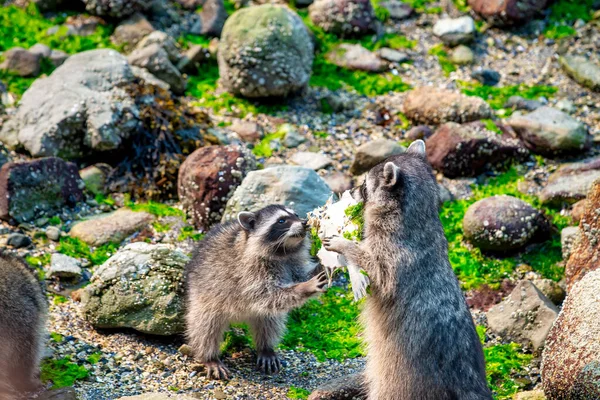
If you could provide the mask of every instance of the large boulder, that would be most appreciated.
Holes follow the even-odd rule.
[[[573,286],[566,299],[559,315],[547,337],[544,351],[542,357],[542,380],[543,388],[548,400],[577,399],[600,399],[600,317],[600,275],[600,271],[594,271],[589,273],[579,282]]]
[[[457,122],[461,123],[490,118],[493,116],[492,110],[486,102],[478,97],[467,96],[461,93],[456,92],[444,89],[439,89],[432,87],[420,87],[409,92],[405,99],[403,106],[405,115],[410,119],[419,123],[435,125],[445,122]]]
[[[246,177],[228,202],[222,220],[227,221],[236,217],[240,211],[255,211],[273,203],[283,204],[293,209],[302,217],[315,208],[323,205],[332,194],[331,189],[315,171],[306,168],[294,166],[278,166],[250,172]]]
[[[550,156],[558,154],[571,153],[579,153],[589,148],[591,144],[591,136],[583,123],[563,112],[553,108],[544,106],[526,115],[513,115],[507,122],[517,133],[531,151],[535,153]]]
[[[286,96],[298,91],[306,86],[311,75],[314,49],[308,30],[298,15],[288,8],[269,4],[245,8],[235,12],[226,22],[222,33],[217,56],[221,81],[224,87],[233,94],[254,98]]]
[[[579,235],[572,247],[566,267],[565,276],[568,288],[570,288],[586,274],[594,270],[600,269],[600,178],[594,184],[590,190],[585,210],[579,225]]]
[[[561,165],[554,173],[549,176],[547,184],[540,193],[539,197],[544,204],[561,205],[565,203],[572,204],[585,198],[596,180],[600,179],[600,157],[596,157],[583,160],[578,162]]]
[[[491,308],[487,313],[487,319],[489,328],[505,339],[509,339],[527,346],[531,344],[534,350],[541,348],[551,327],[559,312],[558,308],[530,281],[521,280],[505,300]]]
[[[15,163],[11,162],[4,164],[0,170],[0,218],[7,220],[13,220],[19,223],[24,222],[29,222],[42,217],[50,217],[58,213],[65,207],[73,206],[84,199],[83,192],[84,184],[79,175],[78,170],[75,164],[54,157],[31,161]]]
[[[550,2],[549,0],[468,0],[468,4],[476,14],[494,24],[499,25],[511,25],[522,24],[527,22],[537,15],[542,13]]]
[[[468,208],[463,221],[463,227],[465,239],[484,251],[501,252],[518,250],[535,241],[541,241],[547,239],[550,234],[550,224],[545,216],[541,212],[525,202],[512,196],[502,195],[490,197],[477,201]]]
[[[82,0],[85,4],[86,10],[91,14],[106,17],[121,19],[137,12],[147,10],[152,4],[152,0]]]
[[[159,43],[152,43],[138,48],[128,56],[128,62],[133,65],[144,68],[157,78],[167,83],[174,94],[183,94],[186,87],[186,81],[177,68],[170,60],[170,56]]]
[[[188,156],[180,168],[178,180],[178,196],[184,208],[190,213],[197,228],[207,230],[214,224],[220,222],[227,202],[235,190],[241,183],[248,172],[256,169],[256,160],[252,153],[243,148],[231,145],[232,146],[211,146],[198,149]]]
[[[342,37],[353,36],[357,36],[374,31],[377,26],[377,21],[373,7],[370,0],[316,0],[309,6],[309,15],[312,22],[326,31]]]
[[[0,65],[0,69],[23,77],[37,76],[40,72],[42,58],[43,58],[42,54],[19,47],[14,47],[3,53],[2,56],[4,60]]]
[[[0,130],[0,140],[10,147],[24,147],[33,157],[58,156],[65,158],[78,158],[93,152],[117,149],[121,144],[139,124],[139,110],[124,87],[135,79],[126,58],[114,50],[102,49],[83,52],[72,56],[61,66],[56,69],[48,78],[36,80],[24,94],[16,113]]]
[[[184,329],[184,317],[183,278],[185,265],[190,259],[183,252],[168,245],[137,242],[128,245],[114,255],[95,271],[90,284],[81,290],[81,310],[85,318],[96,328],[131,328],[144,333],[159,335],[172,335],[182,333]]]
[[[92,246],[99,246],[106,243],[119,243],[127,237],[143,228],[153,221],[154,217],[150,214],[145,212],[137,212],[124,208],[111,213],[105,214],[101,214],[75,224],[70,230],[69,235],[79,239]]]
[[[361,145],[357,148],[350,168],[350,173],[354,175],[361,175],[390,156],[403,153],[406,149],[395,141],[387,139],[377,139]]]
[[[487,129],[482,123],[470,123],[462,125],[450,122],[438,128],[434,135],[427,139],[427,157],[432,166],[449,178],[476,176],[492,168],[501,167],[514,160],[520,160],[526,157],[529,153],[521,144],[519,140],[505,134],[500,135]]]
[[[562,69],[574,80],[584,86],[594,91],[600,91],[600,66],[584,57],[568,55],[564,55],[559,59]]]

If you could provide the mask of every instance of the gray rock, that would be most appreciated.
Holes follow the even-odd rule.
[[[566,203],[571,204],[583,199],[586,197],[594,182],[600,178],[600,157],[595,157],[578,162],[561,165],[554,173],[549,176],[546,186],[541,191],[539,196],[541,201],[546,204],[560,205]]]
[[[562,309],[547,337],[545,348],[542,355],[542,380],[543,388],[548,400],[571,399],[595,399],[600,398],[600,331],[600,289],[600,271],[593,271],[586,274],[581,281],[575,284],[569,292]]]
[[[293,125],[285,123],[281,125],[278,130],[280,131],[284,131],[285,133],[283,140],[283,145],[288,148],[294,148],[305,142],[307,140]]]
[[[244,8],[237,11],[227,20],[223,29],[217,56],[222,84],[225,89],[234,94],[253,98],[286,96],[305,88],[312,72],[313,52],[313,44],[307,29],[299,16],[288,8],[266,4],[255,7]]]
[[[51,63],[52,63],[54,67],[58,67],[62,65],[69,57],[69,55],[63,51],[59,50],[52,50],[48,58]]]
[[[549,299],[556,305],[559,306],[564,300],[566,295],[566,291],[561,285],[561,284],[550,279],[539,278],[532,281],[535,286]]]
[[[122,397],[116,400],[197,400],[197,398],[192,396],[184,395],[176,395],[178,394],[173,395],[165,393],[146,393],[141,395]]]
[[[331,165],[332,161],[329,157],[325,155],[320,153],[310,152],[297,152],[291,157],[290,161],[293,163],[305,168],[313,169],[313,170],[317,171]]]
[[[79,400],[77,393],[73,387],[64,387],[60,388],[48,390],[42,393],[35,398],[38,400]]]
[[[561,230],[561,239],[562,255],[564,260],[568,260],[569,258],[574,244],[577,240],[580,234],[579,228],[575,226],[573,227],[567,227]]]
[[[381,59],[391,62],[400,64],[401,63],[407,62],[411,60],[410,56],[407,53],[385,47],[378,50],[376,54]]]
[[[132,65],[130,68],[135,77],[142,80],[145,84],[157,87],[167,91],[171,89],[169,84],[159,79],[147,70],[147,69]]]
[[[363,144],[357,148],[353,161],[350,168],[350,173],[356,176],[363,174],[382,161],[393,155],[403,153],[406,149],[394,141],[386,139],[377,139]]]
[[[294,166],[278,166],[250,172],[246,177],[228,202],[222,220],[227,221],[236,217],[240,211],[255,211],[272,203],[283,204],[295,210],[300,216],[304,216],[315,208],[323,205],[332,194],[331,189],[316,172],[310,169]]]
[[[594,91],[600,92],[600,66],[588,59],[580,56],[565,55],[559,58],[559,61],[563,70],[574,80],[584,86]]]
[[[535,241],[543,241],[550,236],[550,224],[544,214],[527,203],[512,196],[501,195],[490,197],[477,201],[468,208],[463,220],[463,229],[465,239],[482,250],[487,251],[502,252],[518,250]]]
[[[504,105],[505,108],[513,108],[518,110],[522,110],[533,111],[543,106],[543,104],[539,101],[526,99],[520,96],[511,96]]]
[[[390,15],[390,18],[396,20],[402,20],[408,18],[414,14],[414,9],[408,4],[402,2],[398,0],[387,0],[389,1],[380,2],[379,6],[384,8],[388,10]]]
[[[460,44],[465,44],[473,42],[476,30],[474,20],[469,16],[464,16],[459,18],[451,19],[452,18],[441,19],[436,22],[433,28],[434,35],[441,39],[446,44],[450,46],[456,46]]]
[[[589,148],[591,144],[591,137],[583,123],[572,117],[560,111],[553,108],[544,106],[527,115],[513,115],[507,122],[517,133],[532,152],[545,155],[580,152]]]
[[[434,132],[426,125],[420,125],[413,127],[405,133],[405,139],[412,141],[420,139],[424,140],[432,136]]]
[[[154,31],[154,28],[142,14],[137,13],[120,23],[116,28],[111,37],[111,41],[116,45],[121,45],[125,47],[125,49],[131,49],[141,40],[147,35]]]
[[[29,48],[29,52],[41,55],[42,58],[46,58],[50,57],[52,50],[50,47],[44,44],[40,43],[36,43],[36,44]]]
[[[202,10],[200,13],[200,17],[201,25],[200,34],[215,37],[221,36],[224,25],[229,15],[226,10],[223,0],[206,0],[203,5]]]
[[[32,52],[20,47],[13,47],[2,54],[4,60],[0,65],[0,70],[4,70],[22,77],[38,76],[40,72],[42,56],[40,53]]]
[[[263,137],[264,133],[263,129],[261,125],[255,122],[249,121],[236,121],[228,128],[237,134],[244,141],[250,143],[256,142]]]
[[[488,326],[491,330],[505,338],[526,345],[532,344],[534,351],[542,347],[550,329],[559,312],[558,308],[530,281],[521,280],[506,299],[492,308],[487,313]]]
[[[308,400],[340,400],[345,399],[366,400],[367,396],[366,390],[366,386],[364,381],[364,377],[362,373],[353,373],[327,382],[319,387],[309,395]]]
[[[80,170],[79,174],[84,182],[86,189],[95,195],[100,194],[106,194],[107,190],[106,184],[107,182],[108,176],[112,168],[111,166],[107,164],[100,163],[92,165]]]
[[[332,173],[324,176],[322,178],[329,186],[333,193],[340,194],[352,188],[352,179],[344,173],[337,171]]]
[[[309,8],[309,16],[312,22],[326,31],[342,37],[347,36],[365,35],[364,34],[377,30],[377,21],[373,7],[370,0],[315,0]]]
[[[560,99],[555,105],[555,107],[561,111],[566,112],[564,113],[572,114],[576,112],[577,108],[573,102],[567,99]]]
[[[177,68],[170,62],[168,53],[157,43],[153,43],[141,48],[136,48],[128,57],[129,64],[147,69],[153,75],[159,79],[169,84],[171,91],[176,94],[183,94],[186,86],[186,81]]]
[[[82,275],[82,270],[80,261],[72,257],[62,254],[58,253],[54,253],[51,257],[50,267],[49,267],[47,276],[50,278],[68,279],[73,280],[77,280],[81,279]]]
[[[181,72],[188,73],[196,73],[198,68],[202,65],[209,61],[212,57],[209,50],[199,45],[191,45],[178,62],[177,67]]]
[[[135,212],[129,209],[123,208],[111,213],[97,215],[86,220],[76,223],[71,229],[68,235],[79,239],[92,246],[99,246],[106,243],[119,243],[130,235],[140,230],[155,219],[151,214],[144,212]]]
[[[18,233],[13,233],[8,236],[6,244],[8,245],[18,249],[19,248],[23,248],[29,246],[32,242],[31,238],[26,235]]]
[[[37,79],[24,94],[16,113],[0,130],[0,140],[10,147],[23,146],[33,157],[56,156],[67,158],[78,158],[96,151],[114,150],[136,129],[139,123],[137,107],[123,86],[134,81],[134,76],[125,58],[114,50],[103,49],[83,52],[72,56],[46,79]]]
[[[46,228],[45,232],[47,237],[51,240],[56,242],[60,240],[61,235],[61,231],[58,227],[52,226],[50,226]]]
[[[143,38],[136,46],[136,50],[145,48],[155,44],[164,50],[168,56],[169,60],[174,64],[178,63],[181,57],[180,51],[179,47],[173,38],[166,33],[161,31],[154,31]]]
[[[150,0],[81,0],[85,3],[86,9],[90,14],[97,15],[103,17],[110,17],[118,19],[121,19],[140,11],[144,11],[150,8],[152,1]]]
[[[484,85],[489,86],[494,86],[498,84],[501,78],[501,76],[499,72],[489,69],[479,67],[472,72],[471,77],[479,82]]]
[[[467,65],[473,63],[475,57],[473,52],[468,46],[462,45],[458,45],[452,52],[451,56],[451,60],[454,64],[461,65]]]
[[[338,45],[326,54],[327,59],[332,63],[343,68],[370,72],[380,72],[387,68],[386,63],[375,54],[358,44],[353,44],[343,43]]]
[[[184,332],[184,318],[183,277],[185,265],[190,259],[183,252],[168,245],[137,242],[126,246],[114,255],[101,266],[97,268],[91,279],[91,283],[81,290],[81,310],[85,319],[96,328],[131,328],[144,333],[158,335],[174,335]]]

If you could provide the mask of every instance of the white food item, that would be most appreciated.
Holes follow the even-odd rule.
[[[345,210],[350,206],[358,204],[349,191],[345,191],[338,202],[333,203],[333,197],[330,198],[325,205],[309,213],[309,224],[317,229],[318,235],[321,240],[327,237],[336,236],[341,236],[346,232],[352,232],[358,229],[358,226],[351,221],[349,217],[345,214]],[[365,296],[369,282],[368,276],[362,273],[360,267],[349,263],[343,256],[335,252],[329,251],[322,247],[317,254],[328,276],[330,283],[335,269],[346,267],[348,271],[353,291],[355,302]]]

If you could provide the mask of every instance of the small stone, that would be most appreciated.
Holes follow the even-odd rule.
[[[54,226],[50,226],[46,228],[45,232],[47,237],[51,240],[56,242],[60,240],[61,234],[61,230],[58,228]]]
[[[36,44],[29,48],[29,52],[36,54],[39,54],[42,58],[46,58],[50,56],[52,49],[48,46],[44,44],[40,43],[36,43]]]
[[[544,105],[539,101],[526,99],[520,96],[511,96],[504,105],[505,108],[512,108],[518,110],[534,111]]]
[[[334,379],[320,386],[308,396],[308,400],[331,400],[354,399],[363,399],[366,395],[366,387],[364,381],[364,377],[362,373],[355,373]]]
[[[138,13],[120,23],[116,28],[111,37],[111,41],[116,45],[123,45],[127,49],[131,49],[144,37],[154,31],[153,27],[143,15]]]
[[[466,44],[472,42],[474,38],[476,30],[473,18],[469,16],[465,16],[453,19],[447,18],[438,20],[433,28],[434,35],[441,39],[446,44],[453,47],[462,44]]]
[[[540,200],[545,204],[560,205],[565,204],[571,204],[586,198],[587,195],[596,180],[600,179],[600,157],[595,157],[572,163],[563,164],[553,173],[549,177],[546,185],[542,190],[539,195]]]
[[[352,188],[352,179],[348,176],[341,172],[337,171],[330,174],[326,175],[322,177],[324,181],[328,184],[333,193],[340,194]]]
[[[466,65],[474,63],[474,54],[472,50],[467,46],[463,45],[458,45],[452,52],[451,56],[451,60],[454,64],[461,65]]]
[[[428,138],[434,134],[433,130],[426,125],[420,125],[412,128],[405,133],[405,139],[410,141],[414,141],[420,139],[424,140]]]
[[[513,400],[546,400],[543,390],[532,390],[534,391],[529,391],[517,393],[513,396]]]
[[[386,139],[377,139],[363,144],[357,148],[350,169],[350,173],[355,176],[363,174],[382,161],[391,156],[402,153],[406,150],[403,146],[394,141]]]
[[[251,143],[255,142],[259,140],[263,137],[264,133],[263,129],[261,125],[255,122],[249,121],[236,121],[228,128],[232,131],[238,134],[241,139],[246,142]]]
[[[378,50],[376,54],[381,59],[398,64],[410,61],[410,56],[404,52],[385,47]]]
[[[111,213],[101,214],[75,224],[69,233],[70,236],[77,238],[92,246],[99,246],[108,242],[119,243],[128,236],[140,230],[154,220],[154,216],[145,212],[137,212],[123,208]]]
[[[41,54],[32,52],[20,47],[13,47],[2,54],[4,60],[0,65],[0,70],[5,70],[23,77],[38,76],[40,72],[42,56]]]
[[[86,189],[95,195],[100,194],[106,194],[107,191],[106,184],[109,174],[112,168],[109,164],[98,163],[100,164],[91,165],[79,171],[80,175],[85,184]]]
[[[72,257],[62,254],[58,253],[54,253],[51,257],[51,261],[48,273],[48,278],[57,278],[62,279],[77,280],[81,279],[82,275],[82,270],[80,261]]]
[[[295,164],[307,168],[317,171],[331,165],[332,161],[330,158],[325,155],[320,153],[306,152],[297,152],[291,157],[290,161]]]
[[[50,54],[49,59],[52,64],[54,67],[58,67],[62,65],[69,57],[69,55],[63,51],[59,50],[53,50]]]
[[[283,145],[288,148],[294,148],[307,141],[307,139],[292,125],[287,123],[281,125],[278,130],[286,133],[283,139]]]
[[[561,285],[561,284],[550,279],[539,278],[532,281],[535,286],[547,297],[556,305],[558,306],[562,303],[565,298],[566,294],[565,289]]]
[[[357,70],[369,72],[379,72],[385,70],[387,67],[385,62],[374,53],[373,53],[359,44],[353,44],[343,43],[338,45],[326,54],[327,59],[332,63],[343,68],[353,70]]]
[[[26,235],[18,233],[13,233],[8,236],[6,244],[8,245],[18,249],[19,248],[23,248],[29,246],[32,242],[31,238]]]
[[[408,4],[402,2],[398,0],[387,0],[385,1],[379,2],[379,6],[384,8],[388,10],[391,19],[396,20],[401,20],[409,18],[410,16],[414,14],[414,9]]]
[[[327,32],[332,33],[341,37],[350,36],[359,36],[376,30],[377,26],[377,21],[373,7],[370,0],[315,0],[309,8],[309,16],[312,22]]]
[[[132,65],[147,69],[151,73],[159,79],[169,84],[171,91],[176,94],[183,94],[186,87],[186,80],[175,66],[170,62],[168,53],[157,43],[154,43],[142,48],[138,48],[128,56],[128,62]]]
[[[578,83],[596,92],[600,92],[600,65],[597,64],[583,57],[577,56],[566,55],[558,59],[564,71]]]
[[[184,344],[180,346],[178,350],[182,355],[190,357],[193,355],[193,351],[191,347],[192,346],[186,345],[188,344]]]
[[[579,227],[567,227],[561,230],[561,243],[562,253],[563,259],[568,260],[570,256],[572,248],[579,236]]]
[[[489,86],[494,86],[498,84],[501,78],[501,76],[499,72],[489,69],[478,68],[472,72],[471,77],[484,85]]]

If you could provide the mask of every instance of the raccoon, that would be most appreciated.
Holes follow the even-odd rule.
[[[362,186],[353,192],[356,199],[364,202],[364,224],[363,242],[356,243],[340,237],[327,238],[322,242],[326,248],[344,255],[347,260],[363,268],[369,274],[371,293],[360,316],[365,328],[365,337],[368,345],[365,378],[369,400],[487,400],[492,398],[486,379],[483,352],[473,321],[458,282],[448,260],[447,243],[439,217],[438,187],[430,166],[426,160],[424,141],[418,140],[413,143],[405,153],[393,156],[370,170]]]
[[[211,229],[200,244],[186,268],[186,335],[195,357],[204,364],[208,378],[228,379],[230,374],[219,358],[219,352],[224,332],[231,322],[247,322],[250,328],[258,354],[257,367],[267,373],[278,373],[282,365],[274,350],[284,332],[287,314],[291,310],[302,305],[310,297],[325,290],[327,279],[323,271],[308,281],[316,266],[311,260],[309,252],[309,241],[306,236],[306,221],[300,219],[291,209],[277,205],[270,205],[256,212],[240,212],[236,221],[218,225]]]
[[[0,400],[13,400],[27,393],[35,391],[42,387],[39,378],[39,365],[43,350],[47,312],[47,303],[40,284],[26,263],[16,256],[0,251]]]

